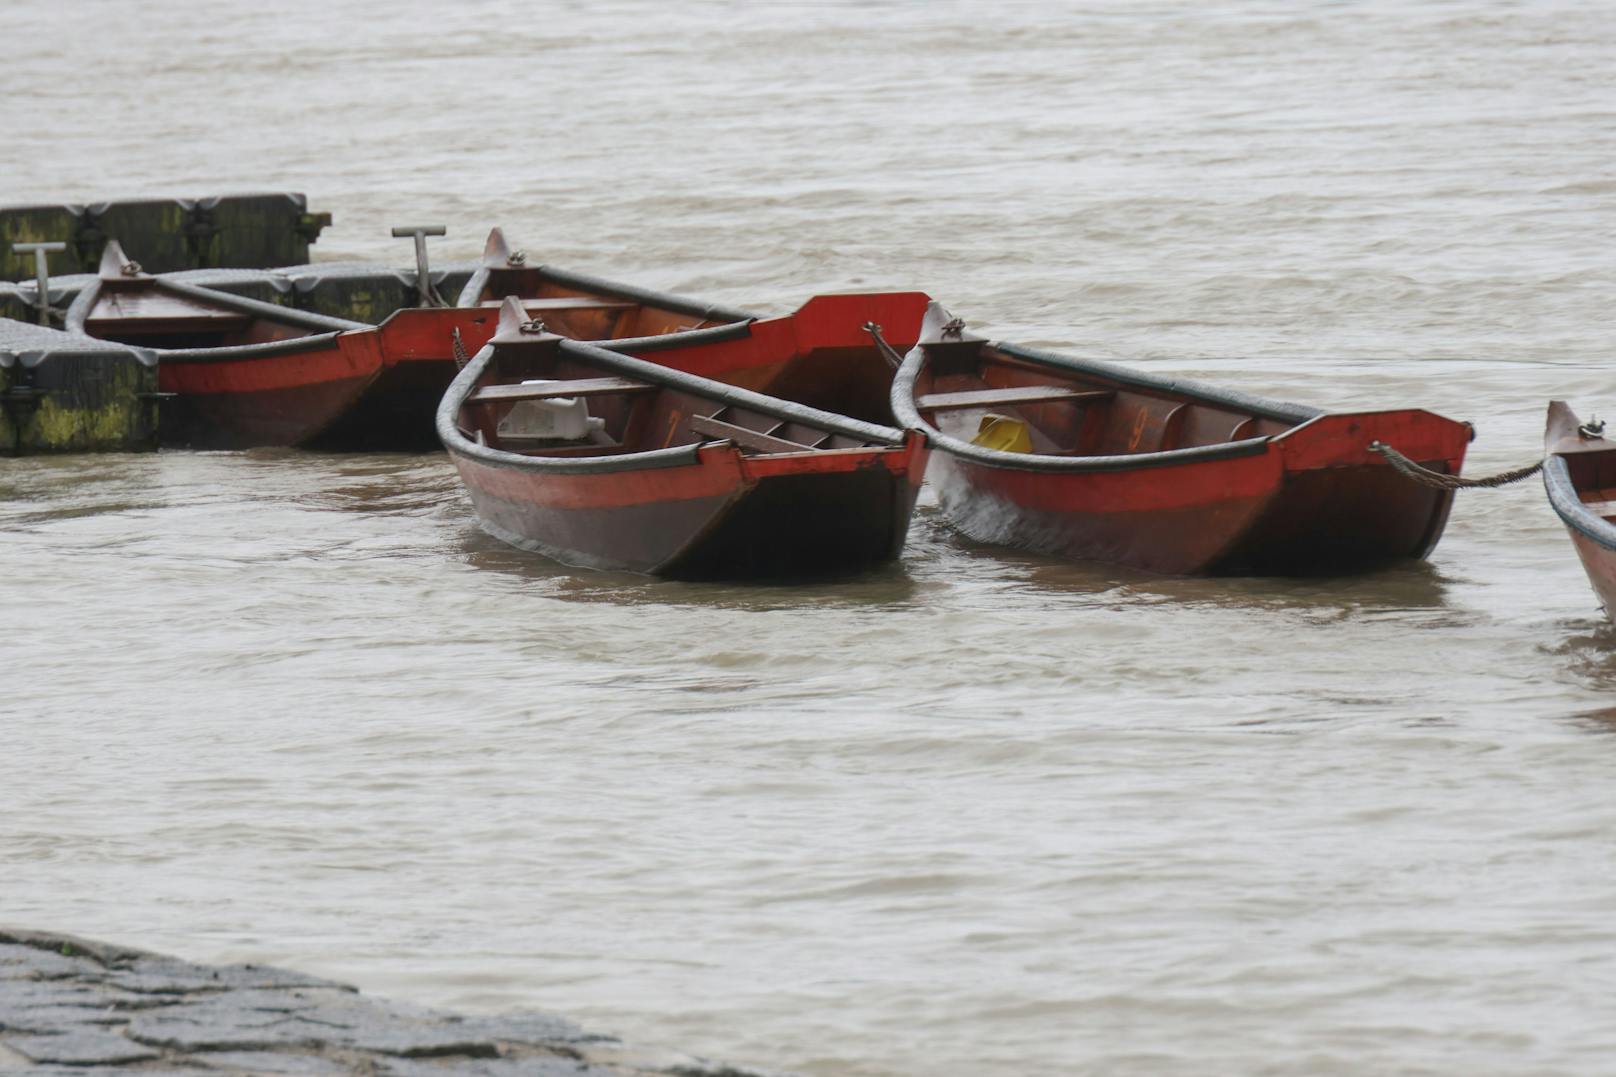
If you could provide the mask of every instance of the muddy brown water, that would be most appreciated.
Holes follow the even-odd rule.
[[[811,1075],[1608,1072],[1616,899],[1616,645],[1538,483],[1463,495],[1431,561],[1346,580],[1171,580],[972,547],[952,537],[926,496],[902,564],[855,578],[798,587],[692,585],[565,569],[483,537],[442,455],[164,454],[0,461],[0,604],[9,623],[0,668],[0,910],[7,919],[213,960],[274,961],[397,996],[474,1011],[532,1005],[643,1041]],[[988,334],[1332,408],[1422,406],[1477,424],[1470,469],[1495,472],[1536,458],[1546,400],[1612,412],[1616,19],[1595,3],[1135,4],[350,4],[68,5],[22,0],[4,7],[0,192],[8,202],[295,188],[335,215],[318,257],[409,260],[391,224],[446,223],[439,257],[472,257],[494,223],[539,260],[778,313],[820,290],[922,287]]]

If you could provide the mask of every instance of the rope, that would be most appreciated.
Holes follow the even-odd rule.
[[[1496,475],[1473,479],[1439,473],[1423,467],[1389,446],[1374,440],[1369,446],[1370,451],[1380,454],[1398,471],[1419,484],[1438,489],[1451,490],[1474,488],[1497,488],[1523,480],[1539,472],[1544,464],[1542,460],[1530,466],[1507,471]]]
[[[452,333],[452,354],[457,370],[464,369],[469,360],[458,328],[453,328]]]

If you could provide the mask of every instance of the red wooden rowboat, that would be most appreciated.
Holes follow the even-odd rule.
[[[68,329],[95,337],[150,347],[158,354],[160,390],[173,396],[162,418],[163,443],[222,449],[272,445],[351,449],[422,450],[438,446],[432,416],[457,367],[454,341],[468,354],[483,346],[498,323],[498,305],[398,310],[377,326],[310,313],[144,274],[114,242],[108,244],[97,280],[81,291],[68,312]],[[582,277],[542,268],[544,276],[573,280],[565,292],[544,293],[525,300],[531,313],[552,320],[561,330],[591,331],[608,312],[623,327],[681,328],[676,319],[705,323],[704,315],[749,318],[749,314],[604,281],[598,294],[585,290]]]
[[[1379,441],[1435,471],[1458,475],[1472,432],[1470,426],[1417,410],[1335,414],[975,337],[938,305],[932,304],[917,346],[909,352],[892,384],[892,409],[900,423],[924,432],[935,449],[930,477],[949,523],[973,540],[1065,557],[1111,562],[1165,574],[1317,574],[1341,572],[1428,553],[1443,532],[1453,494],[1413,483],[1369,448]]]
[[[575,566],[620,569],[678,577],[785,576],[850,570],[894,558],[901,550],[927,454],[919,435],[738,388],[548,333],[512,298],[502,308],[499,332],[456,378],[437,413],[437,429],[459,471],[485,530],[508,543]]]
[[[1553,401],[1549,406],[1546,422],[1543,476],[1549,501],[1564,524],[1591,583],[1608,618],[1616,619],[1616,522],[1616,450],[1616,442],[1606,441],[1602,435],[1604,424],[1584,425],[1564,401]]]
[[[222,448],[300,444],[314,437],[355,404],[380,370],[376,356],[354,347],[343,337],[346,331],[365,328],[359,323],[305,312],[147,275],[111,240],[104,251],[97,279],[81,290],[66,314],[68,331],[152,349],[158,356],[159,391],[174,396],[160,419],[159,434],[163,443]]]

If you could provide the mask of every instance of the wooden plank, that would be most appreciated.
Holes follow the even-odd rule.
[[[772,436],[719,420],[703,416],[692,416],[689,423],[691,429],[694,433],[721,440],[729,440],[742,447],[766,453],[812,452],[812,447]]]
[[[1583,501],[1583,507],[1594,514],[1603,517],[1616,516],[1616,501],[1601,500],[1597,501]]]
[[[490,386],[479,390],[469,397],[468,402],[474,404],[601,395],[615,393],[634,393],[655,391],[655,386],[623,377],[604,377],[602,378],[554,381],[539,385],[514,384]]]
[[[1043,385],[929,394],[916,398],[916,405],[918,409],[934,411],[1019,405],[1063,401],[1088,403],[1111,399],[1115,395],[1113,391],[1084,391],[1061,386]]]

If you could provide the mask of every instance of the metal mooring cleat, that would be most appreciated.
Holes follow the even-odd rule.
[[[390,231],[394,238],[413,237],[417,264],[417,291],[421,306],[427,307],[448,305],[436,291],[431,281],[426,243],[426,236],[445,236],[446,226],[421,226],[395,227]]]
[[[39,324],[49,327],[50,315],[48,288],[49,276],[47,254],[65,251],[68,247],[65,242],[55,241],[53,242],[35,242],[13,243],[12,248],[16,254],[25,254],[31,252],[35,255],[38,317]]]

